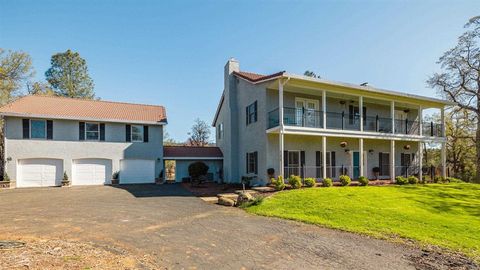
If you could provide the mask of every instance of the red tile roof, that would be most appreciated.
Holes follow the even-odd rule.
[[[38,117],[83,120],[96,120],[118,122],[145,123],[158,123],[167,121],[165,108],[161,106],[138,104],[127,103],[96,100],[76,99],[72,98],[48,96],[34,95],[30,95],[21,98],[0,108],[0,114],[5,115],[27,117]]]
[[[222,158],[223,156],[221,150],[217,147],[212,147],[208,146],[206,147],[184,146],[164,146],[164,157],[169,157],[184,158],[188,157],[203,158]]]
[[[245,72],[242,71],[236,72],[236,70],[233,74],[240,77],[250,81],[252,82],[256,82],[265,80],[277,77],[283,75],[285,72],[286,71],[282,71],[268,75],[256,74],[257,73]]]

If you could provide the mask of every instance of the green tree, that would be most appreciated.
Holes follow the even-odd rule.
[[[31,57],[27,53],[19,51],[7,51],[1,48],[0,49],[0,106],[5,104],[12,100],[15,96],[19,94],[19,91],[34,74]]]
[[[320,79],[321,78],[319,74],[318,76],[315,72],[308,70],[307,69],[304,73],[304,75],[309,77],[318,78]]]
[[[441,95],[457,103],[459,107],[472,113],[478,119],[480,119],[480,28],[480,15],[469,20],[465,27],[468,30],[459,37],[457,45],[453,48],[446,52],[439,58],[438,62],[442,69],[440,73],[435,73],[427,82],[431,87],[437,89]],[[474,129],[475,131],[475,147],[476,151],[475,162],[476,168],[480,168],[480,121],[476,121]],[[480,170],[476,170],[475,182],[480,183]]]
[[[94,89],[94,84],[88,73],[88,68],[85,60],[77,52],[73,52],[70,50],[65,51],[67,52],[54,54],[51,59],[51,66],[45,73],[46,78],[57,95],[75,98],[80,98],[91,99],[95,98]]]
[[[49,84],[44,82],[29,82],[31,83],[27,83],[27,93],[31,95],[43,95],[52,96],[56,95],[55,91],[51,88]]]

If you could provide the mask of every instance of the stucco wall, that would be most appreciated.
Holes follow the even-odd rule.
[[[12,180],[15,180],[17,176],[17,164],[19,159],[40,158],[48,158],[63,159],[63,168],[71,179],[72,173],[72,159],[94,158],[111,159],[113,172],[119,171],[120,159],[145,159],[156,160],[156,170],[155,175],[159,174],[163,167],[163,135],[162,126],[149,126],[149,142],[145,143],[141,142],[125,142],[125,124],[113,123],[105,123],[105,133],[106,141],[78,141],[79,126],[78,121],[57,120],[53,120],[53,140],[44,140],[22,139],[22,118],[6,117],[5,120],[6,136],[5,140],[6,148],[5,158],[7,159],[6,170]]]

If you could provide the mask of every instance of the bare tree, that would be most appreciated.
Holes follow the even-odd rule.
[[[471,18],[465,26],[468,30],[459,37],[457,45],[445,53],[440,57],[438,62],[441,66],[442,71],[433,75],[427,82],[430,87],[437,89],[441,95],[457,103],[459,107],[471,112],[475,115],[476,119],[480,119],[480,43],[480,16]],[[477,168],[480,168],[480,121],[476,121],[475,134],[475,138],[476,158],[475,163]],[[480,183],[480,170],[476,170],[475,182]]]
[[[206,146],[210,143],[209,139],[211,132],[209,125],[204,121],[198,118],[194,120],[196,121],[192,127],[191,132],[187,134],[190,136],[187,142],[187,145],[194,146]]]

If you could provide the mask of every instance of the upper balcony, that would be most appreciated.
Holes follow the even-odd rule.
[[[346,114],[345,112],[326,112],[324,115],[323,111],[311,109],[300,108],[284,107],[284,126],[290,126],[323,129],[326,122],[326,129],[340,130],[361,131],[360,126],[363,121],[363,132],[372,132],[377,133],[392,134],[392,123],[395,128],[394,134],[416,135],[420,136],[420,122],[417,120],[410,120],[407,118],[400,120],[396,120],[392,121],[392,118],[380,117],[377,115],[364,115],[362,122],[359,115]],[[422,121],[422,136],[443,137],[442,133],[443,125],[432,121]],[[268,129],[279,126],[279,110],[276,108],[268,113]],[[324,116],[327,120],[324,122]]]

